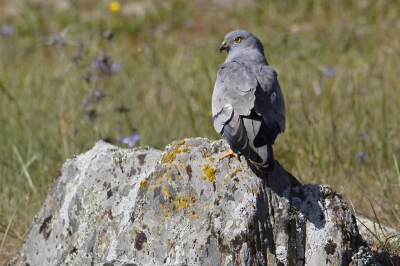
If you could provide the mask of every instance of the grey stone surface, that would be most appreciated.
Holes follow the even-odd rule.
[[[364,243],[359,234],[354,216],[350,212],[346,203],[330,186],[303,185],[276,162],[274,172],[267,174],[259,172],[243,159],[231,158],[218,160],[228,147],[225,141],[211,141],[200,137],[173,142],[162,152],[151,148],[123,149],[101,142],[97,143],[93,149],[67,161],[55,179],[41,210],[34,220],[26,243],[10,265],[198,265],[348,265],[352,257]]]
[[[380,266],[381,264],[376,262],[376,260],[373,253],[368,249],[363,247],[361,247],[356,254],[353,255],[352,259],[351,266]]]

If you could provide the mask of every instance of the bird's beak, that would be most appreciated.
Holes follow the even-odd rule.
[[[220,48],[220,52],[222,52],[222,50],[228,50],[229,47],[225,45],[227,44],[226,40],[224,40],[221,45]]]

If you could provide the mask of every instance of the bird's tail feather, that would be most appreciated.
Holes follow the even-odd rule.
[[[268,144],[260,147],[254,147],[253,143],[254,137],[251,133],[258,131],[259,124],[253,120],[249,120],[243,121],[242,117],[234,115],[229,123],[225,125],[223,130],[223,134],[230,146],[232,150],[236,153],[244,155],[244,157],[250,160],[255,166],[261,170],[266,171],[273,171],[274,160],[272,146]]]

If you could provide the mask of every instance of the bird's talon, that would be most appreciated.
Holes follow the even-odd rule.
[[[225,154],[219,158],[221,159],[219,160],[223,160],[224,158],[233,156],[237,158],[238,158],[238,155],[235,153],[229,148],[227,150],[227,154]]]

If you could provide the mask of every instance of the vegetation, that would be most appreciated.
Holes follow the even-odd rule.
[[[56,173],[66,159],[86,151],[101,139],[126,148],[126,144],[143,146],[147,145],[162,149],[173,140],[194,137],[221,138],[213,129],[211,114],[211,97],[218,65],[224,61],[225,55],[219,53],[219,46],[225,34],[236,28],[248,29],[264,42],[267,61],[277,70],[287,106],[287,131],[279,136],[274,146],[276,159],[303,183],[331,184],[350,201],[356,213],[394,228],[400,229],[400,119],[399,88],[400,58],[400,7],[396,1],[349,0],[241,1],[186,0],[121,1],[119,5],[110,1],[72,1],[16,0],[0,2],[0,126],[0,258],[0,264],[11,258],[22,244],[34,216],[39,210]],[[399,244],[390,246],[383,240],[373,240],[384,248],[399,253]],[[133,139],[123,139],[134,134]]]

